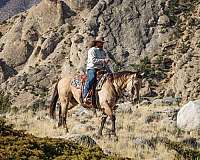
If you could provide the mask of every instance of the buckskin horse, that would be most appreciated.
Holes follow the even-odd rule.
[[[98,135],[102,135],[102,131],[104,127],[107,117],[110,117],[112,124],[111,134],[116,136],[115,127],[115,122],[116,118],[115,117],[114,110],[116,109],[116,105],[117,101],[123,93],[125,90],[130,95],[133,102],[135,102],[139,100],[139,91],[141,87],[142,78],[140,74],[137,72],[125,71],[121,71],[123,72],[118,72],[110,74],[103,84],[101,90],[97,91],[99,104],[99,108],[102,110],[103,114],[100,127],[98,131]],[[81,104],[80,98],[81,94],[81,89],[77,89],[77,88],[73,86],[71,82],[74,77],[73,75],[67,75],[61,79],[56,83],[50,106],[50,116],[51,118],[55,118],[55,114],[56,104],[59,98],[61,104],[59,110],[59,119],[58,126],[62,126],[66,128],[67,129],[66,119],[68,110],[72,109],[74,107],[78,104]]]

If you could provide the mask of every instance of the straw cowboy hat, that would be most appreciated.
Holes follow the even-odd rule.
[[[97,38],[93,41],[96,42],[100,42],[104,43],[105,41],[104,42],[104,37],[100,36],[96,37]]]

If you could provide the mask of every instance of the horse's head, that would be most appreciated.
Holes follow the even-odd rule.
[[[128,97],[130,98],[132,102],[135,102],[139,101],[139,91],[141,87],[142,81],[142,74],[141,74],[138,72],[127,71],[123,71],[121,72],[117,72],[113,74],[114,83],[116,91],[120,94],[121,93],[125,90],[126,93],[128,93]]]
[[[128,92],[129,97],[132,102],[134,103],[138,101],[139,101],[139,91],[141,87],[142,83],[142,75],[138,73],[136,73],[132,74],[132,75],[128,77],[127,82],[126,89],[125,87],[126,92]]]

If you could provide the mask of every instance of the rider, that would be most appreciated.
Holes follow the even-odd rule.
[[[86,70],[87,68],[87,76],[88,78],[85,84],[83,95],[84,100],[82,101],[87,102],[87,95],[96,79],[96,71],[98,70],[105,69],[109,72],[111,72],[110,68],[109,68],[108,64],[110,61],[105,51],[103,50],[104,38],[99,36],[93,41],[94,45],[88,50],[87,65]]]

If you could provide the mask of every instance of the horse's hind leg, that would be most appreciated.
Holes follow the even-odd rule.
[[[63,126],[68,132],[67,123],[66,125],[66,120],[68,109],[69,100],[65,98],[60,98],[61,107],[61,111],[59,115],[59,119],[58,126]]]
[[[62,125],[61,120],[61,105],[59,105],[59,118],[58,127],[60,127]]]

